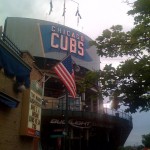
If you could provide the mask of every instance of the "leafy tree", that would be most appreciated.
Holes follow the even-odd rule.
[[[124,147],[119,147],[119,150],[132,150],[132,147],[131,146],[128,146]]]
[[[149,134],[143,135],[142,136],[142,143],[145,147],[150,148],[150,133]]]
[[[102,96],[107,96],[113,93],[114,97],[114,101],[117,101],[116,110],[119,106],[118,103],[127,106],[126,111],[133,113],[138,110],[142,111],[146,111],[150,110],[150,0],[136,0],[132,6],[132,10],[128,11],[128,15],[132,15],[134,18],[134,26],[131,30],[127,32],[123,31],[123,27],[121,25],[117,25],[113,26],[109,29],[104,30],[101,36],[99,36],[93,41],[89,44],[96,46],[98,55],[102,57],[120,57],[127,58],[116,68],[114,68],[110,65],[106,65],[103,70],[99,71],[99,81],[101,86],[101,90]]]
[[[131,146],[119,147],[119,149],[117,150],[143,150],[144,147],[141,145],[137,146]]]

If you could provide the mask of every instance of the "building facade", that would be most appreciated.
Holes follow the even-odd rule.
[[[36,150],[39,140],[39,136],[29,134],[29,130],[31,130],[27,123],[29,122],[29,111],[31,106],[29,106],[30,101],[29,97],[31,89],[33,90],[31,87],[33,81],[37,81],[41,78],[43,74],[41,73],[33,62],[34,62],[34,58],[27,52],[21,52],[10,40],[7,36],[3,33],[0,38],[0,149],[3,150]]]
[[[125,142],[132,129],[132,117],[122,112],[102,108],[100,97],[92,98],[95,93],[93,89],[87,89],[83,94],[78,90],[79,86],[78,82],[83,78],[88,71],[99,70],[100,66],[100,61],[94,46],[90,46],[91,39],[84,34],[71,28],[51,22],[41,20],[11,17],[6,19],[5,23],[4,34],[8,36],[19,48],[21,52],[28,51],[35,58],[28,60],[31,57],[25,57],[25,53],[22,57],[27,63],[30,62],[29,65],[32,69],[30,76],[31,83],[29,89],[25,91],[21,98],[23,106],[20,110],[25,118],[20,120],[20,136],[24,138],[26,136],[27,140],[31,140],[30,147],[31,149],[54,150],[77,150],[75,149],[84,150],[82,149],[91,150],[97,150],[101,149],[106,150],[117,150],[119,146],[122,146]],[[65,87],[59,78],[54,72],[53,67],[64,58],[67,54],[71,54],[73,60],[81,70],[75,71],[75,80],[77,87],[77,97],[74,99],[66,92]]]

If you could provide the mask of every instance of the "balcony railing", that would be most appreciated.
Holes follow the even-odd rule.
[[[12,51],[13,49],[13,51],[16,55],[21,56],[21,50],[14,44],[16,43],[14,43],[3,33],[1,33],[0,37],[0,41],[4,44],[11,48]]]
[[[103,117],[104,115],[107,116],[111,117],[115,117],[119,119],[124,119],[129,121],[129,124],[133,125],[132,124],[132,116],[130,114],[123,112],[125,111],[116,110],[118,111],[108,108],[102,108],[98,110],[97,106],[95,104],[92,109],[91,106],[86,104],[85,106],[84,104],[84,108],[82,104],[78,105],[75,105],[69,104],[68,107],[68,115],[73,116],[80,116],[86,118],[86,117],[90,118],[94,118],[97,119]],[[58,102],[52,101],[54,102],[49,102],[43,106],[43,110],[46,115],[46,110],[49,110],[50,114],[56,115],[55,114],[59,115],[60,114],[61,116],[62,112],[65,112],[65,104],[61,106],[60,106]]]

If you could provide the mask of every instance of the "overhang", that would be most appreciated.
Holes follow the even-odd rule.
[[[11,97],[4,93],[0,91],[0,104],[2,104],[8,107],[12,108],[16,108],[18,106],[19,102],[18,100],[12,97]]]
[[[0,44],[0,68],[3,68],[6,75],[10,77],[16,77],[17,82],[20,83],[24,83],[27,88],[30,86],[30,74],[31,68],[26,64],[25,64],[21,58],[22,57],[18,58],[20,57],[11,50],[11,48],[9,51],[9,47],[3,45],[5,44],[1,43]]]

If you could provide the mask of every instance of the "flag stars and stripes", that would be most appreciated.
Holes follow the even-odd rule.
[[[55,66],[54,65],[54,70],[59,77],[62,81],[68,90],[71,95],[71,96],[75,98],[76,96],[76,86],[74,76],[73,67],[71,55],[68,55],[67,57]]]

